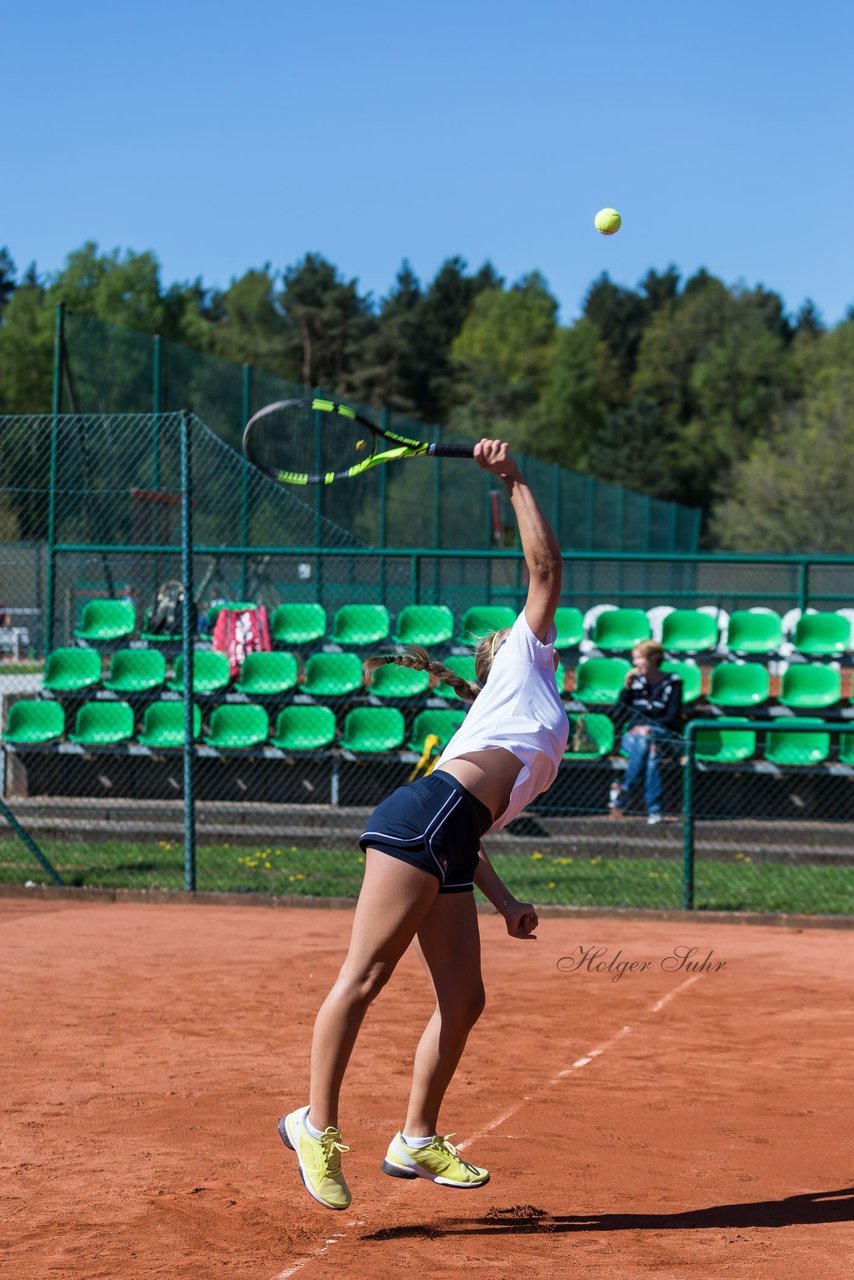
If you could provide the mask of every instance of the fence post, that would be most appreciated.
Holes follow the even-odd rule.
[[[683,863],[682,886],[682,905],[684,910],[693,910],[695,893],[694,877],[695,833],[693,785],[694,757],[694,725],[690,723],[686,727],[685,739],[686,759],[683,771]]]
[[[380,549],[385,550],[387,543],[388,513],[388,470],[386,466],[380,466],[378,482],[379,486],[378,501],[379,508],[378,517],[378,545]],[[379,589],[379,599],[386,605],[386,558],[383,554],[380,558]],[[381,414],[381,427],[384,432],[390,428],[390,416],[387,408],[383,408]]]
[[[241,465],[240,541],[244,550],[241,559],[241,580],[240,599],[247,602],[248,584],[248,555],[247,550],[249,543],[249,462],[243,455]],[[252,415],[253,369],[251,364],[244,362],[242,374],[242,428],[246,425]]]
[[[64,349],[65,302],[58,302],[55,311],[51,421],[47,534],[47,564],[44,607],[44,637],[45,655],[53,648],[54,632],[54,621],[56,538],[56,497],[59,417],[62,411],[62,368]]]
[[[162,378],[162,342],[160,334],[155,334],[153,339],[152,408],[153,417],[152,430],[152,486],[156,491],[160,486],[160,422]]]
[[[798,588],[799,602],[799,607],[803,613],[808,608],[809,595],[809,561],[802,557],[799,563],[799,584]]]
[[[190,893],[196,890],[195,800],[194,791],[194,725],[192,603],[194,599],[193,570],[191,435],[191,416],[189,410],[183,410],[180,417],[181,501],[181,554],[183,595],[182,610],[182,643],[184,722],[183,765],[184,803],[184,889]]]
[[[442,460],[438,457],[433,464],[433,544],[434,548],[439,548],[441,533],[441,492]],[[441,442],[444,434],[440,427],[436,435],[437,442]],[[439,587],[437,578],[434,582],[434,588]]]

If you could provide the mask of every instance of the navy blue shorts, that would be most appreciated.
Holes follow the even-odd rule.
[[[494,822],[489,810],[453,777],[440,770],[434,770],[430,775],[399,787],[376,808],[369,820],[359,842],[363,851],[371,847],[433,874],[440,882],[440,893],[473,891],[473,877],[477,864],[481,836]]]

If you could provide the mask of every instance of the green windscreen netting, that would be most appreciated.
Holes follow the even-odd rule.
[[[306,388],[262,371],[224,361],[135,330],[111,326],[92,317],[66,315],[63,407],[75,412],[192,411],[232,448],[239,451],[243,425],[251,412],[272,401],[302,396]],[[485,549],[513,542],[513,524],[501,491],[493,498],[489,477],[457,460],[418,460],[370,472],[352,485],[340,484],[300,499],[365,543],[382,546]],[[633,493],[587,475],[529,458],[523,460],[526,474],[566,550],[689,552],[697,550],[700,513],[695,509]],[[419,439],[440,439],[443,429],[391,413],[385,419],[392,428]]]

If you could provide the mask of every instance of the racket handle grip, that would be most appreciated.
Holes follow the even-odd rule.
[[[465,444],[454,444],[432,443],[427,452],[431,456],[467,458],[472,458],[474,453],[474,446]]]

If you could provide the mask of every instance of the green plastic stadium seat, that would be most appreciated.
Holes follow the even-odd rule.
[[[377,669],[373,672],[369,689],[370,693],[380,698],[407,698],[423,695],[429,689],[430,675],[427,670],[416,670],[389,664]]]
[[[101,678],[101,655],[94,649],[68,647],[56,649],[47,655],[43,680],[43,687],[57,693],[87,690],[98,684]]]
[[[126,701],[97,701],[83,704],[77,712],[74,731],[68,735],[71,740],[85,746],[95,747],[120,744],[132,739],[134,730],[134,720],[132,708]]]
[[[160,690],[166,680],[166,661],[162,652],[152,649],[123,649],[115,652],[111,660],[109,677],[102,681],[105,687],[117,693],[130,694],[148,693]]]
[[[802,615],[795,627],[793,642],[796,651],[806,656],[823,657],[842,656],[852,649],[851,624],[845,616],[830,612],[816,612]]]
[[[462,616],[457,639],[459,643],[467,645],[476,645],[479,640],[492,632],[510,627],[515,623],[517,613],[510,606],[473,606],[466,610]]]
[[[216,693],[226,689],[230,681],[230,664],[226,654],[216,650],[207,650],[199,649],[193,653],[193,695],[206,695]],[[173,678],[167,683],[170,689],[179,692],[184,691],[183,666],[183,656],[177,656]]]
[[[465,655],[452,655],[442,660],[443,664],[455,674],[472,683],[475,683],[475,660],[473,655],[467,654]],[[453,699],[459,701],[459,697],[450,685],[440,681],[433,691],[436,696]]]
[[[323,706],[311,706],[293,705],[280,710],[276,722],[275,733],[271,740],[273,745],[287,751],[309,751],[321,749],[334,743],[336,734],[336,724],[335,715],[331,708]]]
[[[783,674],[779,699],[780,703],[791,708],[801,710],[819,710],[835,706],[841,699],[842,693],[840,672],[836,667],[815,663],[791,664]]]
[[[395,632],[392,638],[396,644],[416,644],[428,647],[446,644],[451,641],[453,633],[453,613],[446,605],[411,605],[403,608],[397,616]]]
[[[94,644],[113,641],[131,636],[135,632],[136,624],[135,606],[128,600],[95,599],[86,603],[83,608],[80,625],[74,632],[76,638]]]
[[[348,646],[361,646],[380,643],[389,638],[390,620],[388,611],[384,605],[352,604],[341,606],[334,615],[330,639],[338,644]]]
[[[610,717],[597,713],[584,713],[583,715],[569,714],[569,734],[568,747],[563,758],[576,760],[601,758],[610,754],[614,746],[614,725]],[[575,750],[576,741],[581,749]]]
[[[682,699],[684,705],[694,702],[702,695],[702,670],[697,663],[686,660],[666,660],[661,665],[661,670],[665,673],[672,673],[677,674],[681,677],[683,686]]]
[[[220,749],[241,750],[254,748],[264,743],[269,735],[269,717],[265,708],[255,704],[224,703],[216,706],[211,714],[209,731],[203,740],[206,745]]]
[[[692,609],[675,609],[664,617],[662,625],[662,645],[667,652],[676,653],[694,654],[713,651],[718,646],[719,634],[716,619],[712,616]]]
[[[142,727],[137,737],[137,741],[153,749],[176,749],[184,746],[184,703],[179,700],[161,700],[149,704],[144,711]],[[193,705],[193,737],[197,739],[200,735],[202,726],[201,712],[198,706]]]
[[[269,696],[282,695],[294,689],[297,685],[299,670],[296,655],[286,651],[261,652],[249,653],[244,660],[239,676],[234,686],[237,691],[252,696]]]
[[[632,664],[624,659],[616,658],[589,658],[580,662],[576,670],[576,683],[574,697],[583,703],[600,704],[615,702],[624,687],[627,673],[632,670]]]
[[[847,732],[841,732],[839,735],[839,761],[850,766],[854,766],[854,724],[851,724]]]
[[[626,608],[619,608],[611,610],[605,610],[596,617],[590,636],[591,643],[597,648],[609,652],[629,652],[639,643],[651,637],[651,629],[648,617],[642,609]]]
[[[318,603],[284,603],[275,609],[270,620],[272,642],[283,647],[298,647],[314,643],[323,639],[326,633],[327,623],[326,610]]]
[[[62,737],[64,730],[64,712],[60,702],[50,701],[20,700],[13,703],[10,707],[6,731],[3,735],[5,741],[17,744],[35,744],[52,742]]]
[[[349,711],[344,719],[341,746],[353,752],[364,753],[388,752],[399,749],[404,742],[405,724],[403,715],[397,708],[385,707],[357,707]]]
[[[306,663],[305,678],[302,691],[315,697],[338,697],[359,691],[363,682],[362,662],[358,655],[353,653],[318,653],[312,655]]]
[[[739,723],[731,718],[721,717],[716,727],[697,730],[695,741],[695,754],[697,759],[705,762],[729,764],[748,760],[756,753],[756,735],[754,731],[742,728],[726,728],[731,723]]]
[[[438,740],[438,749],[442,749],[462,724],[465,717],[465,711],[446,709],[427,709],[418,713],[414,719],[407,744],[408,749],[419,752],[424,751],[426,741],[429,736],[435,736]]]
[[[555,615],[556,636],[555,648],[559,650],[577,647],[584,637],[583,616],[579,608],[562,606],[557,608]]]
[[[563,696],[565,690],[566,674],[566,669],[563,663],[558,662],[555,672],[556,683],[560,695]]]
[[[724,662],[712,669],[709,700],[713,705],[732,708],[743,707],[755,707],[766,701],[769,696],[769,674],[764,665],[758,663]]]
[[[765,759],[779,765],[801,766],[821,763],[828,758],[830,751],[830,733],[805,733],[795,729],[778,731],[773,730],[766,733]],[[810,725],[820,726],[824,723],[821,719],[800,717],[790,722],[799,726]]]
[[[740,609],[731,614],[727,631],[726,645],[730,652],[745,655],[770,655],[778,652],[783,642],[782,621],[778,614],[771,612],[754,612]]]

